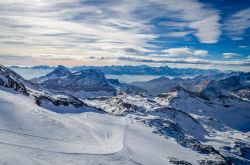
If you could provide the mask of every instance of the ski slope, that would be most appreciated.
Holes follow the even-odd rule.
[[[28,97],[18,94],[14,94],[0,89],[0,164],[92,164],[159,164],[170,164],[168,159],[172,157],[195,163],[207,155],[202,155],[194,151],[179,145],[171,138],[167,139],[162,136],[152,133],[153,129],[135,121],[132,116],[120,117],[88,111],[81,113],[58,113],[39,107]]]

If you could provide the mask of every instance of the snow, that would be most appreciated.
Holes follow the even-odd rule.
[[[43,88],[24,79],[6,67],[0,66],[1,72],[0,78],[5,84],[0,90],[0,164],[168,164],[172,161],[184,161],[194,164],[209,163],[226,164],[227,160],[222,155],[239,164],[249,164],[250,156],[249,112],[250,102],[241,99],[248,97],[248,87],[240,91],[236,90],[233,96],[226,89],[236,85],[223,80],[222,84],[226,88],[218,91],[229,94],[212,98],[207,97],[201,93],[191,92],[179,86],[172,88],[167,92],[156,97],[148,95],[146,91],[140,88],[113,80],[106,79],[104,74],[95,70],[88,70],[75,73],[71,73],[61,65],[53,72],[48,74],[50,78],[44,83],[51,89]],[[187,79],[187,86],[197,85],[202,88],[204,84],[196,81],[191,82]],[[247,74],[240,77],[244,83],[247,78]],[[56,87],[62,92],[54,92]],[[152,80],[160,85],[159,80]],[[182,81],[182,79],[176,79],[173,81]],[[170,81],[165,78],[160,78],[163,80]],[[54,77],[56,74],[59,78]]]
[[[152,129],[140,123],[134,122],[133,118],[113,116],[106,114],[91,112],[67,114],[57,113],[48,110],[37,106],[33,102],[30,98],[19,94],[15,94],[0,90],[0,163],[11,164],[97,164],[101,163],[108,164],[134,164],[138,163],[143,164],[169,164],[168,157],[176,157],[194,163],[203,156],[196,152],[178,145],[173,139],[167,139],[156,134],[152,133]]]

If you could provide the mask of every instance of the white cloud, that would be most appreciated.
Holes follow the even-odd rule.
[[[249,8],[242,10],[234,14],[228,18],[224,25],[225,27],[225,29],[229,36],[234,40],[242,40],[244,37],[244,33],[245,35],[246,30],[250,28],[250,8]]]
[[[194,35],[198,38],[201,43],[216,43],[219,39],[221,32],[221,26],[219,22],[220,19],[219,12],[197,1],[189,0],[184,1],[174,0],[169,1],[164,0],[160,0],[155,2],[158,3],[164,6],[166,10],[170,12],[174,12],[173,16],[180,19],[184,21],[185,22],[175,22],[169,23],[170,25],[168,26],[175,26],[182,27],[191,28],[195,30]],[[166,16],[168,15],[167,13]],[[171,13],[170,16],[171,18]]]
[[[166,58],[148,57],[144,58],[140,57],[126,56],[128,57],[122,57],[118,58],[118,60],[123,61],[134,62],[149,63],[168,64],[182,64],[182,65],[184,68],[186,64],[201,65],[211,65],[211,67],[220,66],[239,66],[243,67],[248,66],[250,65],[250,61],[246,60],[243,61],[237,60],[232,61],[232,60],[219,61],[215,60],[208,60],[197,58],[190,58],[192,57],[186,58],[178,58],[180,59],[172,58]]]
[[[215,15],[205,18],[202,20],[191,22],[189,26],[192,28],[198,29],[197,30],[197,32],[195,34],[200,40],[203,43],[216,43],[218,40],[221,33],[220,29],[220,25],[218,21],[219,21],[219,17],[218,15]]]
[[[208,51],[204,50],[197,50],[191,49],[187,47],[182,47],[178,48],[171,48],[161,51],[163,52],[165,56],[178,56],[182,57],[187,55],[188,56],[206,56],[208,53]]]
[[[208,53],[208,51],[204,50],[195,50],[193,53],[194,55],[199,56],[206,56]]]
[[[180,32],[170,32],[164,35],[161,36],[172,37],[176,37],[181,38],[186,36],[190,34],[192,32],[190,31],[184,31]]]
[[[232,58],[242,56],[240,54],[232,53],[223,53],[224,58]]]
[[[72,0],[64,0],[56,1],[42,0],[38,1],[30,0],[10,0],[8,1],[0,1],[0,54],[24,54],[35,58],[52,59],[84,60],[90,56],[97,56],[112,57],[116,58],[130,55],[141,56],[150,53],[158,53],[159,48],[163,48],[158,45],[154,45],[152,41],[156,41],[158,37],[162,36],[169,37],[185,38],[190,35],[196,36],[201,43],[216,43],[219,39],[220,34],[219,13],[210,7],[196,0],[168,0],[123,1],[125,0],[113,1],[106,0],[99,2]],[[183,47],[165,50],[165,54],[169,56],[204,56],[209,53],[205,50],[197,50]],[[175,21],[167,22],[161,26],[171,27],[172,30],[166,31],[162,34],[158,33],[158,26],[152,23],[152,20],[161,17],[165,17]]]
[[[239,48],[248,48],[248,46],[244,45],[240,45]]]

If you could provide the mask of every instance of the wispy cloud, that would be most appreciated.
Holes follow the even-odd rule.
[[[13,55],[9,54],[7,55],[1,55],[0,58],[1,61],[12,61],[15,60],[13,61],[24,60],[30,60],[33,58],[31,56],[23,55]]]
[[[184,38],[189,35],[196,36],[201,43],[216,43],[220,35],[219,13],[215,10],[195,0],[179,1],[181,0],[173,0],[167,1],[163,0],[127,1],[122,0],[116,1],[111,1],[107,0],[101,1],[91,1],[69,0],[54,1],[44,0],[35,1],[31,0],[18,0],[0,1],[0,31],[1,41],[0,39],[1,54],[28,54],[32,56],[37,57],[42,54],[55,55],[59,56],[65,54],[75,56],[122,56],[131,55],[132,52],[127,50],[134,50],[133,53],[139,55],[146,53],[153,53],[159,46],[152,43],[161,36]],[[158,26],[152,23],[153,20],[159,18],[166,18],[169,20],[162,24],[163,27],[172,26],[173,30],[159,32]],[[177,32],[173,29],[181,29]]]
[[[242,10],[236,13],[229,17],[225,23],[225,29],[230,37],[234,40],[242,40],[244,37],[244,33],[245,35],[246,30],[250,28],[250,8],[248,8],[243,10]]]
[[[223,59],[220,52],[217,56],[221,59],[226,61],[213,61],[205,60],[214,55],[210,54],[213,44],[219,42],[223,27],[233,39],[240,39],[244,37],[244,33],[249,27],[249,8],[238,12],[227,19],[225,24],[221,25],[221,19],[220,12],[212,7],[212,5],[195,0],[137,0],[133,1],[121,0],[114,1],[106,0],[99,1],[85,0],[62,0],[58,1],[42,0],[37,1],[31,0],[10,0],[8,1],[0,1],[0,55],[1,61],[20,61],[24,60],[28,61],[36,60],[39,64],[39,60],[44,61],[48,60],[53,61],[53,65],[58,60],[59,62],[76,61],[80,64],[88,61],[102,65],[118,63],[127,64],[126,62],[142,63],[142,62],[162,64],[160,63],[187,64],[216,64],[221,65],[225,64],[244,65],[246,61],[238,62],[228,61],[231,59]],[[227,54],[223,55],[224,58],[229,58],[238,57],[238,55]],[[240,48],[244,48],[245,43],[241,43]],[[176,40],[180,41],[181,43],[176,44]],[[160,39],[164,37],[164,41]]]
[[[165,64],[188,64],[201,65],[222,66],[250,66],[250,62],[248,60],[242,61],[222,61],[208,60],[197,58],[185,58],[181,59],[167,58],[161,58],[163,59],[155,58],[148,58],[130,57],[121,57],[117,60],[132,62],[150,63]]]
[[[232,58],[242,56],[240,54],[234,53],[223,53],[223,57],[226,58]]]
[[[188,56],[201,56],[199,57],[206,56],[208,53],[208,51],[204,50],[197,50],[186,47],[182,47],[178,48],[172,48],[166,49],[161,52],[165,53],[162,55],[167,56],[181,56],[179,57]]]
[[[248,48],[248,46],[244,45],[240,45],[239,48]]]

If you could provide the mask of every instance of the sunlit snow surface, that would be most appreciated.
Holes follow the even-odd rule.
[[[167,139],[161,136],[152,133],[152,129],[136,122],[132,117],[120,117],[103,114],[88,112],[77,114],[65,114],[55,113],[42,108],[35,105],[30,98],[18,94],[14,94],[0,90],[0,149],[0,164],[97,164],[101,163],[108,164],[118,164],[122,163],[127,164],[165,164],[169,163],[168,157],[175,157],[183,159],[190,162],[194,162],[202,157],[198,153],[179,145],[172,139]]]

